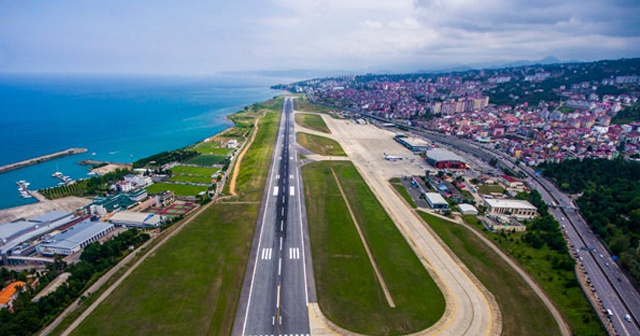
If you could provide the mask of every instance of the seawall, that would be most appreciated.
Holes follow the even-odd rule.
[[[34,158],[6,165],[0,167],[0,173],[2,173],[13,170],[36,164],[58,158],[70,155],[84,153],[88,151],[86,148],[71,148],[66,150],[57,152],[50,154]]]

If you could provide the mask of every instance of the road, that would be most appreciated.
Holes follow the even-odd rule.
[[[308,306],[309,298],[307,279],[312,279],[312,274],[307,275],[308,239],[303,221],[302,188],[297,155],[295,148],[295,136],[293,130],[293,99],[288,97],[284,101],[281,120],[266,188],[249,264],[233,331],[234,335],[310,335]]]

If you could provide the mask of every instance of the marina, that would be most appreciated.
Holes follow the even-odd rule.
[[[18,190],[22,198],[32,198],[32,196],[28,188],[30,184],[30,183],[24,180],[21,180],[16,182],[17,186],[18,184]]]

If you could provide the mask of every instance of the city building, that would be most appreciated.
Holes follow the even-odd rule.
[[[77,252],[106,235],[114,229],[113,224],[96,221],[92,221],[87,219],[59,233],[46,238],[45,241],[37,246],[38,253],[45,255],[69,255]]]
[[[427,163],[436,168],[441,169],[468,169],[465,160],[456,154],[452,152],[441,148],[436,149],[426,150],[426,159]]]
[[[112,212],[116,211],[125,210],[131,208],[137,203],[125,194],[117,194],[119,195],[104,197],[94,197],[93,202],[86,207],[90,214],[94,214],[105,215]]]
[[[110,219],[110,222],[115,225],[140,228],[150,228],[159,227],[163,223],[165,219],[163,216],[150,213],[136,212],[126,211],[116,212]]]
[[[426,200],[430,207],[437,210],[446,209],[448,208],[448,204],[444,198],[438,193],[430,192],[428,192],[424,194]]]
[[[525,186],[524,183],[520,180],[512,176],[506,175],[502,175],[499,180],[506,188],[511,188],[519,190],[523,190]]]
[[[495,216],[506,215],[515,217],[521,219],[525,219],[532,218],[537,216],[537,208],[527,201],[521,200],[516,200],[494,199],[485,198],[484,201],[487,208],[486,214]]]
[[[233,149],[237,148],[238,144],[238,141],[236,139],[233,139],[229,140],[227,144],[227,148],[229,148]]]
[[[478,215],[478,210],[473,205],[464,203],[460,203],[462,204],[458,204],[457,207],[461,214],[466,215]]]
[[[171,204],[175,201],[175,196],[173,192],[171,191],[165,191],[155,195],[155,203],[157,207],[165,207]]]
[[[0,292],[0,308],[11,308],[14,299],[18,297],[19,291],[25,290],[26,283],[22,281],[17,281],[10,284],[1,291]]]

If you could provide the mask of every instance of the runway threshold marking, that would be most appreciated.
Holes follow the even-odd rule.
[[[300,259],[300,249],[298,248],[289,248],[289,258],[292,259]]]
[[[261,259],[266,260],[271,259],[272,253],[272,248],[263,248],[262,251],[261,255]]]

